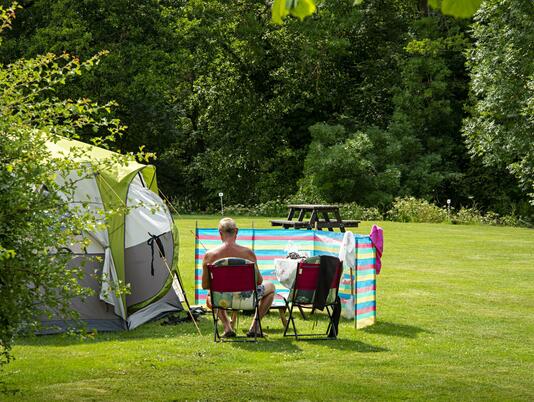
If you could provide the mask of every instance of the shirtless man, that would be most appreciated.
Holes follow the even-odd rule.
[[[253,251],[245,247],[236,244],[238,229],[234,220],[230,218],[223,218],[219,223],[218,227],[221,239],[223,244],[205,254],[203,262],[202,285],[203,289],[209,289],[210,283],[209,273],[207,266],[220,259],[233,257],[246,259],[252,262],[256,263],[257,259]],[[263,279],[258,270],[257,275],[257,293],[260,300],[258,308],[260,319],[266,314],[271,306],[274,298],[275,286],[271,283],[263,283]],[[228,318],[224,310],[219,309],[218,316],[224,327],[224,333],[223,337],[230,337],[235,336],[231,321]],[[254,319],[247,335],[252,336],[260,334],[260,329]],[[211,302],[208,296],[208,306],[211,307]]]

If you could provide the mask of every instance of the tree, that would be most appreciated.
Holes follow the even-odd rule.
[[[113,111],[129,128],[128,134],[117,141],[119,150],[134,151],[142,144],[158,155],[157,164],[162,191],[194,212],[218,205],[218,193],[223,190],[229,203],[255,204],[276,198],[286,198],[297,192],[297,181],[311,171],[304,164],[313,139],[309,128],[321,122],[329,126],[343,125],[346,134],[340,142],[362,133],[373,146],[359,155],[375,166],[369,177],[376,176],[365,197],[353,190],[344,194],[353,194],[359,202],[385,204],[396,195],[411,195],[439,200],[450,198],[465,204],[473,196],[490,203],[493,198],[483,194],[484,188],[500,188],[498,204],[503,205],[517,199],[514,180],[502,179],[502,168],[491,185],[475,180],[477,174],[491,179],[491,171],[470,160],[459,130],[465,109],[468,78],[464,65],[466,48],[471,42],[466,33],[469,22],[446,17],[428,6],[439,6],[441,10],[469,3],[474,7],[478,1],[363,0],[322,1],[313,15],[302,20],[287,17],[282,25],[271,24],[271,3],[260,0],[189,0],[119,0],[111,2],[103,0],[26,1],[0,52],[0,58],[6,62],[48,51],[68,51],[85,59],[105,48],[111,53],[101,61],[99,68],[77,76],[56,92],[60,99],[87,96],[100,102],[115,98],[120,105]],[[298,18],[312,1],[277,1],[275,7],[293,7]],[[83,129],[79,134],[87,140],[98,134]],[[473,191],[473,182],[480,182],[479,190]],[[388,181],[379,175],[388,171]]]
[[[361,132],[348,133],[345,127],[341,125],[328,125],[321,122],[310,127],[312,139],[304,166],[304,178],[300,181],[301,190],[299,195],[305,199],[317,197],[317,201],[323,200],[329,202],[356,202],[362,205],[379,206],[383,207],[392,201],[394,194],[398,193],[400,173],[392,164],[382,163],[385,149],[381,149],[382,153],[375,152],[377,148],[387,146],[379,137],[385,132],[376,128]]]
[[[103,217],[83,202],[79,207],[69,206],[68,200],[72,196],[76,180],[92,173],[74,158],[54,157],[47,151],[46,143],[64,137],[76,137],[85,130],[97,132],[109,139],[119,134],[122,129],[118,121],[99,117],[108,113],[111,104],[99,105],[87,99],[58,99],[54,94],[65,82],[94,67],[104,54],[100,54],[83,62],[74,56],[47,54],[30,59],[20,60],[0,68],[0,365],[10,361],[13,338],[22,332],[32,332],[38,325],[39,315],[54,312],[66,317],[77,317],[67,306],[72,297],[86,295],[88,290],[80,287],[77,281],[82,272],[77,269],[68,269],[67,264],[71,257],[59,251],[63,248],[85,240],[76,240],[83,231],[97,229]],[[16,5],[9,9],[0,9],[2,30],[9,26],[14,16]],[[72,171],[77,172],[77,178],[67,179]],[[123,158],[108,163],[123,162]],[[81,151],[73,150],[74,156]]]
[[[401,72],[401,79],[395,90],[393,102],[395,107],[388,130],[389,148],[394,148],[396,143],[397,152],[390,153],[389,162],[395,161],[401,173],[399,195],[410,195],[422,198],[433,199],[440,199],[438,192],[445,184],[462,174],[462,164],[466,154],[460,134],[460,130],[463,113],[462,107],[467,95],[467,79],[463,65],[465,60],[463,54],[469,43],[464,33],[466,24],[440,15],[424,15],[412,22],[409,30],[410,34],[400,66]],[[455,194],[450,193],[441,198],[454,198]]]
[[[11,31],[5,33],[4,45],[0,51],[0,58],[5,63],[10,63],[22,57],[29,58],[50,52],[57,54],[67,52],[82,59],[87,59],[104,50],[108,52],[106,57],[100,60],[99,68],[87,71],[82,75],[74,77],[63,86],[56,89],[59,99],[87,97],[104,104],[112,98],[117,103],[111,114],[128,127],[128,135],[117,138],[113,146],[118,150],[135,153],[144,144],[147,150],[163,155],[172,143],[187,145],[189,132],[183,121],[188,98],[183,101],[179,92],[175,91],[177,82],[185,81],[190,72],[187,48],[175,36],[173,31],[174,15],[166,7],[178,8],[180,2],[149,0],[80,0],[60,0],[52,2],[44,0],[23,1]],[[159,177],[165,189],[171,187],[172,192],[187,192],[191,189],[182,185],[185,180],[180,171],[169,172],[165,169],[159,169]],[[96,134],[90,130],[79,133],[83,140],[89,141]],[[190,151],[186,145],[186,155]]]
[[[366,119],[360,114],[344,112],[344,118],[337,121],[345,127],[337,133],[337,146],[324,140],[324,136],[314,136],[305,167],[305,175],[314,176],[309,180],[316,184],[320,193],[329,201],[356,201],[368,206],[378,205],[385,207],[396,196],[410,195],[430,199],[457,197],[449,192],[444,196],[440,194],[450,181],[457,181],[462,177],[466,152],[460,133],[460,128],[463,115],[462,107],[467,95],[467,78],[465,73],[463,53],[470,43],[464,34],[466,24],[422,9],[409,8],[403,17],[386,30],[389,34],[398,30],[394,37],[399,38],[396,43],[380,37],[382,33],[374,27],[388,24],[369,10],[373,4],[379,16],[384,4],[369,1],[365,3],[368,11],[361,20],[364,27],[369,23],[372,34],[365,38],[371,44],[369,61],[375,68],[383,62],[389,77],[384,74],[370,93],[380,94],[381,98],[390,102],[373,102],[373,98],[365,99],[363,103],[376,113],[377,119]],[[333,188],[342,189],[337,196],[344,199],[332,199]],[[321,144],[325,156],[323,160],[315,143]],[[347,136],[346,131],[356,133]],[[328,190],[328,182],[334,187]],[[379,49],[374,55],[373,49]]]
[[[470,116],[464,122],[465,137],[470,151],[472,155],[481,157],[485,165],[499,169],[505,167],[518,179],[521,186],[534,205],[534,7],[534,3],[529,0],[487,0],[475,17],[473,28],[473,36],[476,42],[469,54],[468,66],[471,80],[470,91],[472,105],[469,110]]]

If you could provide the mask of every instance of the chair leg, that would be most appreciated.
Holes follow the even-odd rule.
[[[283,337],[287,336],[287,332],[289,328],[290,323],[292,320],[292,307],[290,307],[288,302],[284,297],[285,306],[286,304],[285,310],[288,311],[289,311],[289,315],[287,320],[286,320],[284,328],[284,332]]]
[[[217,309],[213,308],[212,309],[212,313],[214,325],[214,342],[218,342],[219,339],[220,341],[220,337],[218,331],[218,311],[216,312],[215,310]]]
[[[306,321],[306,317],[304,312],[301,306],[298,306],[300,313],[304,321],[305,319]]]
[[[295,339],[298,340],[298,335],[295,322],[293,315],[293,307],[294,309],[293,303],[290,308],[289,317],[289,321],[292,323],[294,334]],[[299,307],[300,309],[300,306]]]
[[[333,321],[332,323],[333,317],[331,310],[330,312],[329,306],[326,306],[326,310],[329,318],[329,321],[326,332],[327,337],[333,327]],[[334,328],[334,333],[336,332]],[[337,337],[337,334],[336,335]]]
[[[326,334],[327,335],[329,339],[337,339],[338,333],[338,329],[335,327],[334,322],[334,312],[337,306],[335,304],[330,310],[328,306],[326,308],[329,318],[329,323]],[[328,336],[331,331],[333,332],[333,337]],[[339,300],[338,303],[340,303]]]

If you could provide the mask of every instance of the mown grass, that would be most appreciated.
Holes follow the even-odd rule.
[[[342,323],[340,341],[298,342],[282,338],[282,324],[274,312],[263,321],[269,338],[256,344],[213,344],[209,316],[201,320],[202,336],[198,336],[191,323],[168,326],[153,323],[127,333],[100,334],[93,340],[84,341],[63,336],[50,336],[19,340],[14,350],[17,360],[7,366],[0,378],[11,393],[0,393],[0,400],[151,400],[380,400],[389,399],[445,400],[534,400],[534,230],[481,226],[462,226],[431,224],[405,224],[382,222],[385,232],[384,269],[378,280],[378,324],[365,330],[355,331],[349,322]],[[180,231],[181,248],[180,265],[189,296],[193,300],[193,231],[196,219],[201,227],[215,227],[217,217],[180,217],[177,221]],[[269,227],[268,219],[254,219],[255,227]],[[249,227],[253,218],[237,220],[242,227]],[[358,232],[367,234],[372,223],[364,223]],[[310,330],[313,322],[299,323]],[[240,326],[243,331],[247,325],[243,316]]]

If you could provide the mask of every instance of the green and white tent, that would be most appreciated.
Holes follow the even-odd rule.
[[[178,271],[173,263],[177,258],[175,244],[176,237],[173,221],[168,209],[158,194],[155,167],[131,161],[127,163],[99,163],[111,160],[116,153],[78,141],[63,139],[57,142],[50,142],[46,144],[53,157],[70,157],[87,166],[91,174],[80,177],[73,171],[71,177],[57,179],[76,182],[74,194],[64,198],[73,206],[82,204],[88,209],[110,211],[127,205],[129,211],[111,214],[105,229],[83,234],[90,242],[88,247],[74,246],[72,250],[73,258],[70,264],[81,267],[86,273],[81,285],[93,288],[96,294],[83,300],[76,299],[71,302],[72,308],[79,312],[81,320],[86,321],[88,329],[96,329],[100,331],[130,329],[171,312],[182,310],[183,293]],[[43,328],[65,328],[70,324],[56,317],[50,320],[43,320]],[[117,296],[110,288],[119,283],[130,285],[130,294]],[[104,280],[94,278],[99,276]]]

